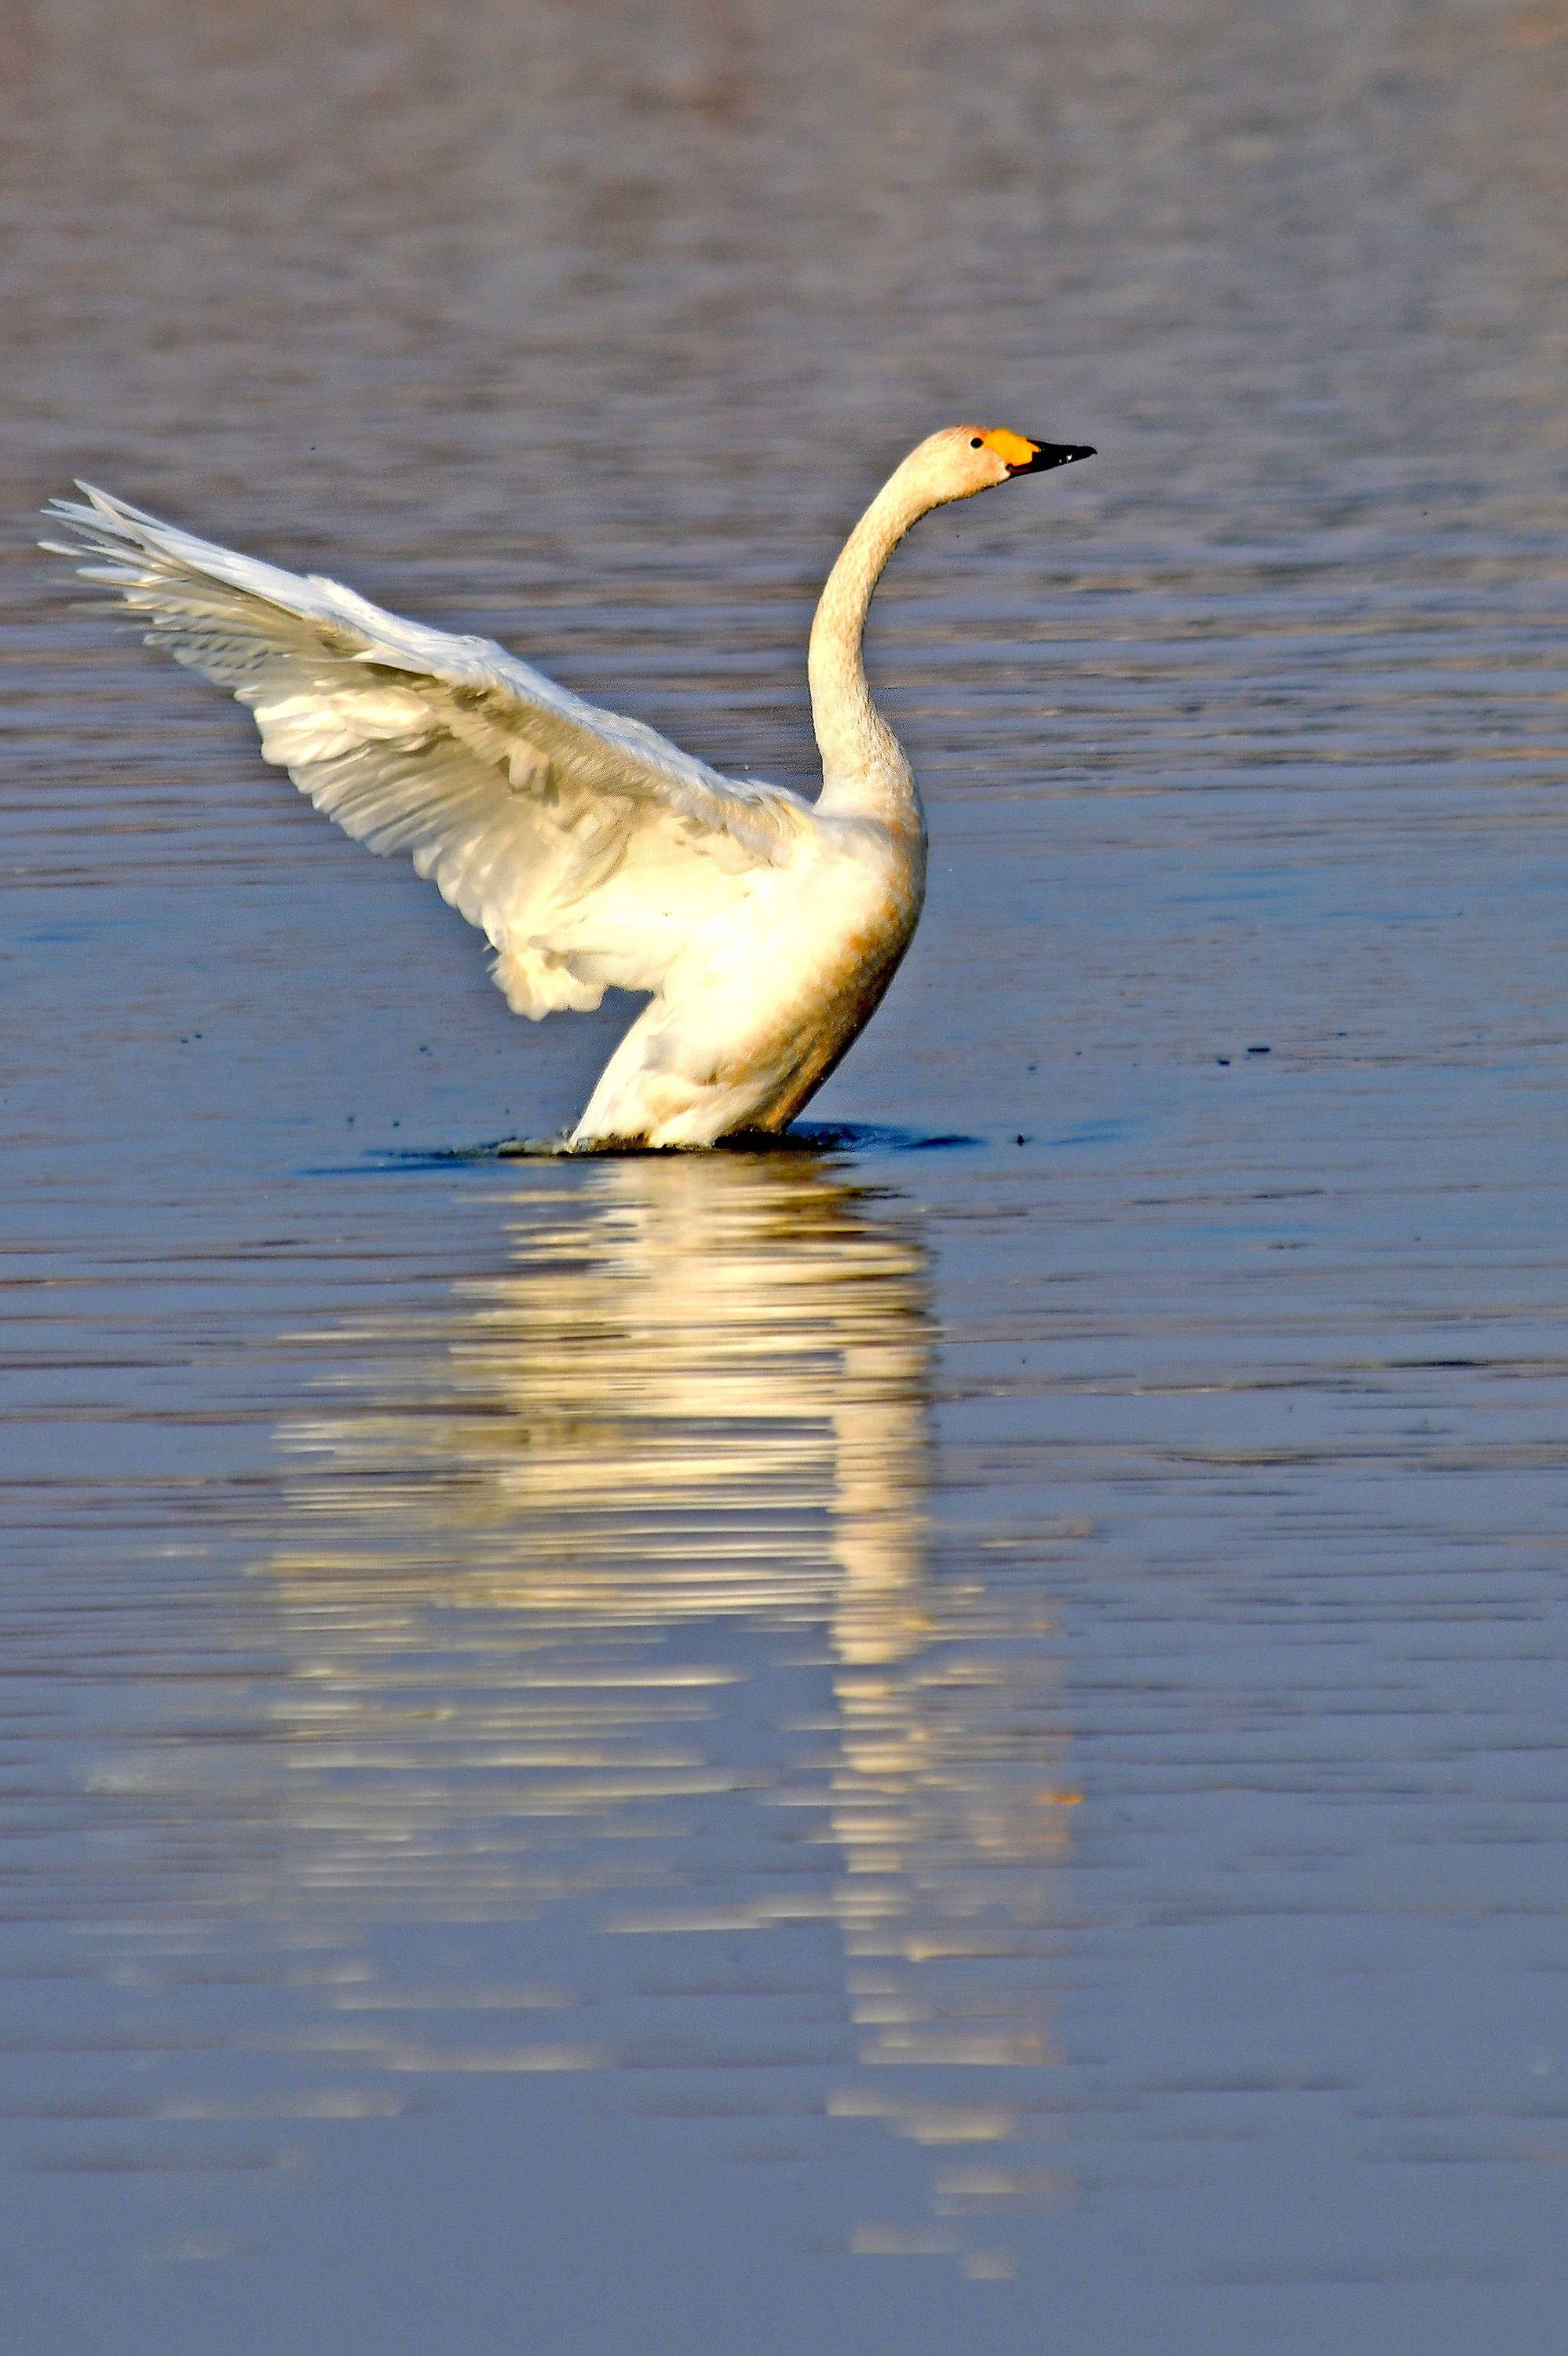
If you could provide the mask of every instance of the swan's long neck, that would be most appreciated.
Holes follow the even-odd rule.
[[[901,829],[920,830],[923,820],[912,771],[899,743],[871,701],[863,664],[863,635],[869,601],[891,552],[913,523],[936,502],[908,461],[894,473],[854,529],[827,582],[814,620],[809,644],[808,670],[815,731],[822,757],[824,782],[818,808],[837,814],[875,817]]]

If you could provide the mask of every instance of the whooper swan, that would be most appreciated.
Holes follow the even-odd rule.
[[[326,578],[301,577],[214,546],[81,484],[90,504],[56,500],[48,512],[72,538],[48,543],[154,622],[148,637],[251,707],[266,760],[285,767],[311,802],[377,853],[404,852],[496,950],[494,976],[514,1011],[537,1019],[556,1009],[597,1007],[606,985],[652,996],[603,1070],[569,1146],[704,1147],[737,1131],[781,1131],[823,1083],[877,1007],[912,935],[924,894],[924,819],[908,760],[869,697],[861,648],[869,602],[892,550],[919,518],[936,506],[1093,455],[1088,446],[1039,442],[1005,430],[955,425],[927,437],[898,467],[853,530],[826,584],[810,634],[808,676],[824,783],[815,805],[784,787],[725,778],[641,723],[590,706],[493,642],[405,622]]]

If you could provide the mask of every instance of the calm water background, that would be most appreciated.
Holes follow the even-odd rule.
[[[17,2356],[420,2356],[432,2349],[689,2356],[1555,2352],[1568,2289],[1568,1377],[1564,262],[1568,15],[1558,0],[636,5],[11,0],[0,37],[7,163],[3,1097],[5,1355],[0,1786],[0,2300]],[[813,1112],[864,1130],[797,1156],[560,1165],[450,1157],[573,1115],[627,1010],[521,1026],[486,982],[479,944],[420,884],[336,838],[256,758],[245,717],[68,604],[28,519],[72,474],[428,618],[502,634],[577,689],[656,722],[720,765],[812,781],[802,653],[812,598],[847,524],[910,441],[958,415],[1098,444],[1094,465],[928,520],[878,602],[872,664],[927,791],[935,864],[927,919],[889,1004]]]

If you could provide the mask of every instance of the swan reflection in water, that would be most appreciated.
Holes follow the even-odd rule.
[[[319,1898],[371,1922],[549,1920],[578,1958],[560,1910],[588,1894],[596,1934],[688,1935],[837,1925],[852,2024],[799,2060],[829,2068],[828,2115],[870,2117],[938,2147],[1038,2137],[1050,2044],[1041,1964],[1057,1947],[1050,1882],[1066,1839],[1050,1656],[1032,1607],[967,1574],[935,1580],[930,1558],[932,1315],[920,1223],[906,1205],[855,1188],[809,1155],[777,1152],[541,1164],[509,1203],[514,1263],[423,1312],[368,1320],[332,1339],[341,1400],[289,1424],[289,1541],[264,1565],[298,1669],[285,1707],[301,1739],[294,1862]],[[949,2248],[976,2272],[1007,2269],[965,2230],[970,2213],[1056,2189],[1051,2170],[943,2165],[933,2222],[858,2225],[851,2245],[866,2252]],[[721,2004],[674,2024],[688,2067],[720,2069]],[[562,2063],[640,2057],[549,2048]]]

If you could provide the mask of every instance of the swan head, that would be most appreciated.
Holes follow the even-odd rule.
[[[908,464],[916,467],[931,491],[933,504],[963,498],[1021,475],[1034,474],[1095,455],[1093,446],[1052,443],[1020,434],[1006,428],[960,425],[942,430],[919,445]]]

